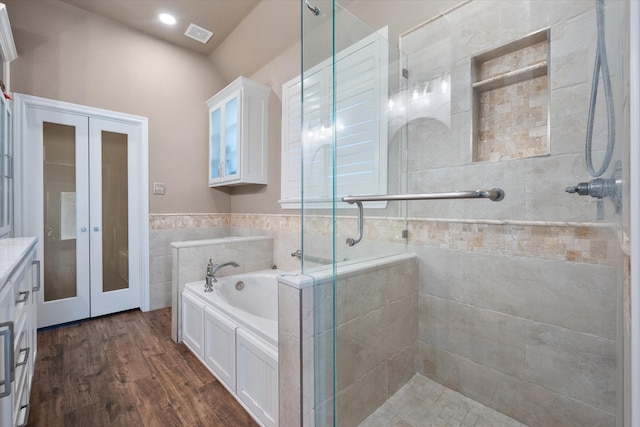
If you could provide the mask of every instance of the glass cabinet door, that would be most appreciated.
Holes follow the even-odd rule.
[[[210,112],[210,134],[209,159],[210,163],[209,168],[209,182],[211,183],[217,181],[222,175],[221,166],[221,130],[222,132],[221,123],[221,108],[218,108]]]
[[[3,98],[0,102],[0,237],[9,235],[11,231],[13,194],[13,180],[12,149],[11,112],[5,100]]]
[[[238,180],[238,158],[240,139],[240,131],[239,127],[240,121],[241,91],[230,97],[228,97],[217,106],[210,110],[210,141],[209,146],[210,152],[209,163],[209,185]]]
[[[237,174],[237,164],[238,136],[239,132],[238,125],[239,121],[238,116],[238,111],[239,97],[234,97],[234,98],[225,103],[225,151],[224,176],[232,176]]]

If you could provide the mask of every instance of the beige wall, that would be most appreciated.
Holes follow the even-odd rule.
[[[260,3],[210,57],[184,50],[57,0],[41,1],[5,0],[20,57],[12,64],[11,91],[149,117],[149,183],[162,182],[166,184],[166,196],[150,196],[150,213],[242,212],[253,213],[280,213],[280,159],[281,85],[300,73],[300,10],[298,0],[268,0]],[[273,88],[269,104],[269,184],[212,189],[207,186],[207,112],[203,102],[239,75],[250,77]],[[457,2],[453,0],[427,2],[412,0],[382,0],[372,3],[359,0],[345,0],[344,5],[373,28],[389,24],[392,44],[397,44],[397,35]],[[326,8],[327,1],[318,0],[318,5]]]
[[[203,102],[225,85],[224,80],[206,56],[186,51],[59,1],[27,1],[7,0],[7,6],[20,58],[12,63],[12,90],[16,92],[149,117],[149,183],[162,182],[166,184],[166,196],[150,196],[150,213],[187,212],[230,212],[230,199],[227,190],[210,190],[207,184],[207,110]]]

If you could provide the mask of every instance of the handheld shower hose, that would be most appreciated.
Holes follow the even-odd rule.
[[[613,154],[615,142],[615,120],[612,89],[606,50],[604,8],[604,0],[596,0],[597,34],[597,47],[591,91],[587,127],[585,150],[585,157],[587,169],[591,176],[595,177],[599,177],[606,172],[611,162]],[[607,143],[604,158],[599,169],[596,171],[593,165],[592,155],[593,151],[593,134],[594,120],[600,73],[602,73],[602,78],[607,116]]]
[[[621,161],[616,162],[611,178],[600,178],[609,168],[613,155],[615,140],[615,120],[612,89],[606,49],[605,31],[604,0],[596,0],[595,8],[597,21],[597,46],[591,90],[588,115],[585,148],[585,160],[587,169],[590,175],[595,178],[589,182],[585,182],[566,188],[566,192],[573,193],[583,196],[590,196],[598,199],[597,208],[597,219],[604,220],[604,209],[603,200],[606,196],[612,199],[616,213],[620,213],[622,208],[622,193],[621,189],[622,175]],[[604,158],[598,170],[593,167],[593,133],[594,121],[600,76],[602,77],[602,83],[604,91],[607,122],[607,138]]]

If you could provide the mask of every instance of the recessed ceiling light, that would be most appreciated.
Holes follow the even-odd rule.
[[[158,17],[161,22],[168,25],[174,25],[176,22],[176,18],[169,14],[165,13],[161,13]]]

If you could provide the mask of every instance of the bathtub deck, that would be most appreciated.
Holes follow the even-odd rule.
[[[421,375],[415,375],[410,381],[364,421],[360,425],[360,427],[388,427],[392,426],[405,427],[440,427],[449,426],[472,427],[527,427],[526,425],[468,398]]]

